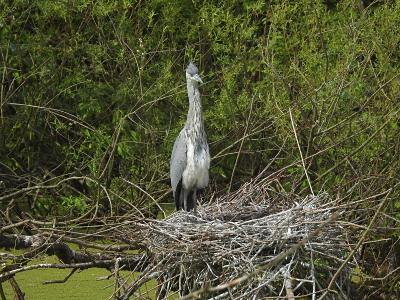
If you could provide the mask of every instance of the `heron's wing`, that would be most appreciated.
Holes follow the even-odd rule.
[[[187,144],[186,131],[184,128],[180,133],[174,144],[171,157],[170,166],[170,170],[171,184],[173,192],[175,193],[177,186],[182,177],[182,175],[186,167],[187,161]]]

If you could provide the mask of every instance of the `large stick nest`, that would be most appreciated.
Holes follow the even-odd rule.
[[[146,279],[157,278],[159,285],[159,299],[178,292],[184,295],[208,286],[217,286],[227,282],[229,287],[214,292],[206,291],[201,295],[201,299],[260,299],[266,297],[277,298],[282,295],[291,299],[295,296],[317,294],[327,287],[336,271],[345,258],[347,249],[340,224],[333,222],[328,224],[321,233],[306,243],[300,248],[270,268],[237,284],[232,281],[261,267],[303,240],[333,215],[332,204],[327,194],[311,195],[301,199],[295,199],[272,191],[261,184],[254,186],[247,184],[237,192],[199,208],[197,217],[191,213],[177,212],[163,220],[157,220],[140,224],[139,229],[135,235],[139,234],[154,258],[152,263],[141,274],[131,286],[128,294],[132,294]],[[336,279],[334,287],[337,292],[330,299],[347,299],[351,288],[347,266]]]

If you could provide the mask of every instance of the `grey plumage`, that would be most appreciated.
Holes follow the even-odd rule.
[[[193,209],[196,214],[198,190],[204,188],[208,185],[209,179],[210,155],[204,125],[201,100],[198,84],[203,82],[198,74],[198,68],[191,62],[186,70],[186,74],[189,103],[189,107],[186,124],[175,141],[171,157],[170,166],[171,185],[177,210],[183,209],[188,212]]]

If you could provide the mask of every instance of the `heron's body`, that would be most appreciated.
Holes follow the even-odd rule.
[[[209,181],[209,173],[210,159],[209,150],[204,125],[201,100],[198,84],[201,80],[197,73],[198,73],[197,67],[191,63],[186,70],[186,74],[189,103],[189,109],[186,123],[175,142],[172,153],[170,165],[171,184],[177,210],[183,209],[188,212],[193,209],[196,214],[197,198],[197,191],[206,187]]]

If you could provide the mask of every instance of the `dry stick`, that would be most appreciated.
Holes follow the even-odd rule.
[[[73,122],[77,123],[81,126],[89,130],[98,134],[103,138],[105,138],[105,136],[104,136],[93,128],[91,126],[74,115],[64,111],[63,110],[55,109],[49,107],[33,105],[26,104],[20,103],[8,102],[9,105],[17,106],[21,106],[39,109],[43,109],[43,110],[70,121]]]
[[[268,179],[268,177],[264,177],[264,173],[268,170],[269,170],[273,162],[275,162],[283,150],[284,145],[286,145],[287,137],[286,137],[275,156],[271,159],[267,166],[258,174],[254,180],[256,182],[260,180],[261,178],[265,178]],[[262,179],[261,182],[263,181]]]
[[[125,119],[125,118],[119,120],[119,122],[111,138],[110,139],[110,144],[108,147],[107,151],[104,152],[102,159],[106,160],[106,165],[101,167],[103,170],[99,176],[99,178],[104,178],[105,175],[107,183],[106,187],[109,188],[110,180],[112,171],[112,167],[114,163],[115,159],[115,154],[117,150],[118,142],[120,138],[122,128],[123,124],[122,124]],[[110,148],[112,150],[108,153],[107,153]],[[107,160],[106,158],[108,154],[109,158]]]
[[[203,288],[177,299],[175,300],[181,300],[193,298],[200,298],[200,294],[207,292],[214,292],[226,289],[232,287],[236,285],[244,282],[255,276],[263,271],[268,269],[272,267],[280,262],[300,248],[306,243],[320,233],[324,227],[328,225],[339,217],[340,213],[336,211],[329,219],[322,223],[320,227],[315,230],[305,238],[303,239],[297,244],[285,252],[281,254],[272,260],[267,264],[260,267],[256,270],[250,273],[235,279],[230,282],[213,287],[208,287],[207,283],[204,288]]]
[[[0,201],[3,201],[9,198],[11,198],[20,194],[28,193],[29,192],[34,190],[49,189],[54,189],[58,188],[58,186],[67,181],[77,179],[85,179],[93,182],[98,183],[96,180],[86,176],[75,176],[71,177],[65,178],[53,185],[38,185],[21,189],[17,191],[4,196],[0,197]],[[83,215],[73,220],[68,221],[63,223],[65,224],[75,222],[78,220],[84,219],[87,216],[95,209],[91,208]],[[10,207],[10,203],[15,200],[14,199],[10,201],[9,205]],[[41,223],[45,224],[45,221]],[[33,222],[33,217],[31,221]]]
[[[364,232],[357,244],[347,258],[338,269],[332,278],[326,290],[317,300],[321,300],[331,291],[336,293],[336,291],[332,290],[331,289],[337,278],[343,269],[353,257],[354,255],[365,239],[367,235],[370,231],[373,224],[374,224],[377,217],[380,213],[389,196],[389,192],[392,190],[390,188],[386,196],[379,206],[367,229]]]
[[[22,293],[22,292],[19,286],[14,277],[13,277],[9,279],[9,281],[13,289],[14,293],[14,299],[17,300],[23,300],[25,299],[24,296],[26,294]]]
[[[326,172],[319,176],[319,178],[323,178],[324,177],[340,166],[347,161],[348,157],[350,157],[354,155],[366,146],[391,120],[392,122],[392,118],[388,117],[387,121],[386,121],[369,137],[366,141],[338,163],[330,169],[326,171]],[[397,115],[399,111],[399,110],[394,113],[393,112],[393,116]]]
[[[67,264],[50,264],[52,263],[43,264],[31,265],[19,268],[6,272],[1,273],[0,276],[0,281],[7,276],[13,275],[17,273],[30,270],[41,269],[46,269],[55,268],[60,269],[81,268],[85,268],[96,267],[96,261],[92,262],[83,263]],[[105,261],[101,261],[101,263],[106,264],[110,264],[115,262],[115,260],[103,260]]]
[[[339,167],[343,164],[348,161],[348,157],[350,157],[354,155],[364,148],[391,120],[392,122],[392,118],[390,115],[394,116],[398,115],[400,109],[393,113],[389,113],[384,117],[387,117],[387,121],[384,122],[367,140],[361,145],[348,155],[336,164],[331,168],[317,178],[316,181],[318,181],[334,171],[335,169]],[[328,149],[334,147],[330,147],[311,156],[306,158],[307,159],[308,159]],[[299,192],[299,195],[303,193],[305,189],[304,189]]]
[[[212,160],[219,158],[221,158],[227,155],[237,154],[239,152],[234,152],[236,151],[225,153],[232,148],[237,144],[242,142],[242,140],[246,139],[255,135],[265,130],[267,128],[261,128],[263,129],[253,131],[245,135],[244,135],[237,140],[233,142],[216,154],[212,157]],[[265,122],[261,124],[265,124],[267,122]],[[261,127],[262,126],[258,126],[257,128]]]
[[[164,219],[166,216],[165,212],[163,209],[160,205],[158,200],[157,200],[149,193],[145,190],[143,189],[139,186],[121,177],[119,178],[128,184],[133,186],[138,189],[151,199],[156,206],[163,212],[164,216]],[[121,198],[124,202],[125,201],[134,208],[134,210],[138,211],[141,215],[143,217],[144,217],[143,213],[135,206],[126,201],[125,199]],[[165,195],[171,192],[168,191]],[[159,197],[158,199],[160,199]]]
[[[308,243],[309,246],[311,250],[310,253],[310,263],[311,271],[312,289],[313,287],[312,296],[312,300],[315,300],[316,290],[316,285],[315,270],[314,259],[313,255],[314,251],[313,251],[311,243]]]
[[[315,153],[305,158],[305,160],[308,160],[317,156],[331,149],[333,149],[338,146],[342,143],[356,136],[360,133],[365,131],[373,126],[369,126],[348,137],[337,143],[327,147],[326,148]],[[289,168],[298,165],[299,161],[297,160],[292,163],[284,167],[283,167],[276,171],[270,174],[261,181],[263,181],[268,180],[275,177],[280,176],[279,174],[280,174]],[[297,194],[301,195],[303,192],[304,194],[304,189]],[[320,176],[315,180],[318,180],[322,177]],[[331,172],[335,168],[334,166],[332,169],[331,167]],[[325,176],[328,173],[324,173]],[[264,169],[263,172],[265,171]]]
[[[0,197],[0,201],[3,201],[9,198],[17,196],[17,195],[27,193],[27,192],[39,189],[53,189],[58,188],[58,186],[67,181],[77,179],[85,179],[97,183],[97,181],[89,177],[85,176],[75,176],[71,177],[65,178],[53,185],[38,185],[30,187],[20,189],[17,191],[4,196]]]
[[[389,273],[387,274],[383,277],[378,277],[380,278],[375,277],[371,277],[356,273],[351,273],[351,274],[362,278],[363,279],[369,280],[372,281],[383,281],[388,280],[388,278],[399,271],[400,271],[400,267],[397,268],[393,270]]]
[[[78,270],[77,268],[73,268],[70,272],[64,279],[60,280],[48,281],[42,282],[43,285],[46,284],[60,283],[64,283]]]
[[[384,118],[388,117],[387,121],[370,136],[363,144],[342,160],[330,169],[321,175],[316,179],[318,181],[327,175],[347,161],[348,157],[350,157],[360,151],[365,145],[369,143],[371,139],[375,137],[375,135],[383,129],[391,120],[390,116],[391,112],[389,112]],[[362,107],[365,107],[368,102],[380,91],[397,77],[400,76],[400,72],[392,77],[383,84],[366,100]],[[316,137],[326,133],[348,120],[354,117],[359,112],[356,112],[338,123],[323,131],[316,134]],[[309,159],[314,156],[330,148],[333,148],[334,144],[333,146],[326,149],[310,156],[305,159]],[[398,115],[399,111],[398,110],[391,114],[394,116]],[[303,190],[298,194],[302,194],[304,192],[304,188]],[[394,111],[398,106],[397,106],[391,110]]]
[[[152,279],[148,274],[150,273],[150,274],[154,272],[158,267],[164,263],[164,259],[162,259],[155,265],[150,264],[134,279],[126,289],[125,294],[121,296],[121,300],[128,300],[131,295],[141,286],[146,282],[147,282]]]
[[[121,259],[119,258],[118,257],[115,261],[114,282],[114,290],[113,295],[115,299],[118,299],[120,291],[119,276],[120,276],[119,273],[120,270],[118,269],[120,268],[119,264]]]
[[[0,283],[0,296],[2,300],[7,300],[3,290],[2,283]]]
[[[290,272],[290,267],[293,262],[293,256],[289,264],[288,269],[284,271],[284,277],[283,284],[286,290],[287,299],[290,300],[295,300],[295,296],[293,291],[292,280]]]
[[[243,138],[242,137],[241,142],[235,162],[232,172],[228,192],[229,193],[231,192],[235,171],[236,170],[240,155],[242,151],[243,146],[245,139]],[[247,135],[248,129],[250,122],[250,118],[252,114],[254,99],[254,97],[253,96],[251,103],[250,110],[247,121],[246,127],[244,133],[244,137]]]
[[[301,158],[301,160],[306,178],[307,178],[308,184],[310,188],[310,190],[313,196],[314,196],[314,194],[310,179],[308,175],[305,163],[301,149],[298,139],[294,123],[291,111],[291,108],[289,108],[289,113],[291,121],[291,123],[295,137],[296,142],[298,147]]]

